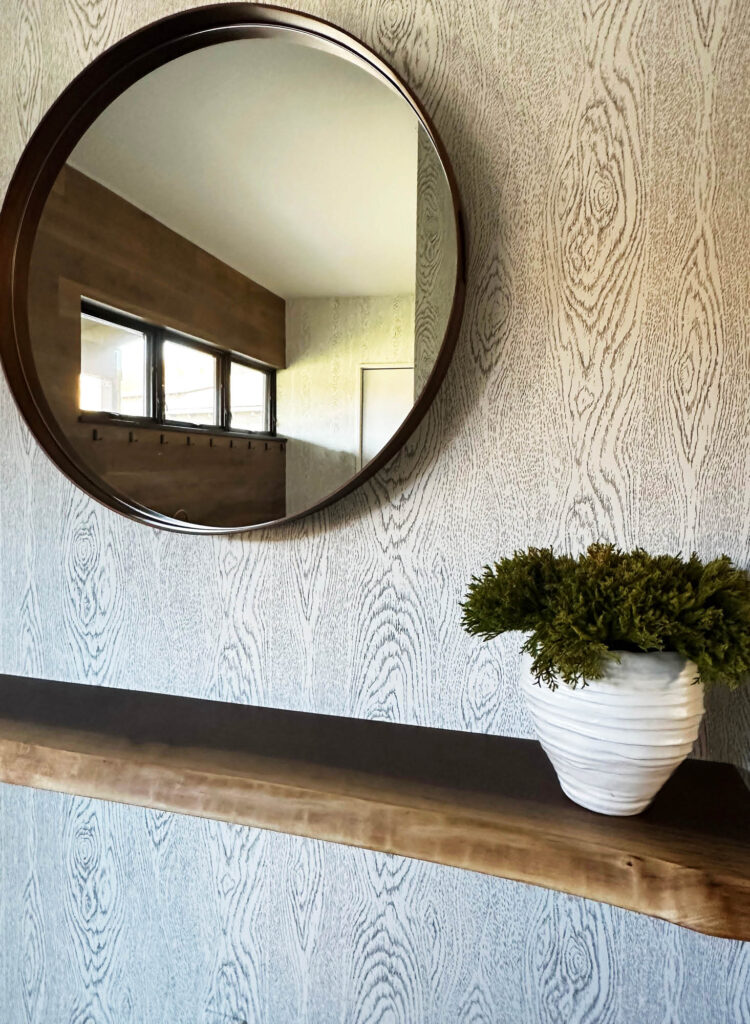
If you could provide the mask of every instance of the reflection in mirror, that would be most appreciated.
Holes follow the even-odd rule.
[[[35,365],[48,405],[77,456],[107,487],[153,511],[208,526],[239,527],[277,520],[315,506],[366,466],[398,430],[425,385],[446,332],[455,287],[457,251],[453,198],[438,155],[412,108],[389,83],[342,51],[303,46],[291,32],[284,38],[244,39],[198,49],[158,68],[120,95],[84,134],[57,178],[40,219],[30,266],[29,323]]]
[[[83,311],[81,317],[81,367],[79,387],[79,406],[81,410],[105,412],[125,416],[144,416],[148,415],[147,393],[146,350],[144,333],[136,326],[129,328]]]

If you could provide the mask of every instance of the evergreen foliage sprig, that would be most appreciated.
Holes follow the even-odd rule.
[[[528,548],[485,568],[481,575],[473,577],[462,605],[464,629],[487,640],[507,631],[518,630],[530,634],[521,648],[532,656],[535,678],[554,689],[560,679],[573,688],[603,676],[608,661],[617,660],[617,651],[673,651],[696,663],[700,678],[706,686],[721,683],[733,689],[750,678],[750,577],[725,555],[704,563],[694,554],[686,560],[676,555],[651,555],[641,548],[625,553],[610,544],[593,544],[581,556],[555,555],[551,549]]]

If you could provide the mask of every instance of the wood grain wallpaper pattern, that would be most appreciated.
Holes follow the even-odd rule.
[[[368,364],[415,364],[415,297],[414,293],[401,295],[308,297],[286,299],[286,367],[276,373],[277,431],[288,438],[286,449],[286,515],[308,509],[356,474],[360,463],[361,397],[362,366]]]
[[[530,727],[516,693],[517,658],[512,642],[477,645],[461,634],[456,606],[469,573],[494,555],[531,542],[576,546],[596,538],[710,555],[723,550],[750,564],[750,326],[750,5],[744,0],[561,0],[367,0],[306,0],[306,8],[358,34],[400,70],[429,108],[452,156],[466,205],[470,245],[468,307],[454,363],[428,419],[400,456],[360,492],[319,516],[266,535],[209,539],[162,534],[119,518],[81,495],[49,464],[22,424],[6,388],[0,390],[1,657],[3,671],[525,736]],[[438,866],[139,809],[2,786],[0,793],[0,1019],[6,1024],[150,1024],[240,1022],[329,1024],[736,1024],[750,1021],[750,946],[709,938],[592,902]],[[33,126],[69,79],[108,45],[145,22],[188,6],[183,0],[2,0],[0,178],[6,182]],[[700,753],[750,766],[750,697],[713,699]]]

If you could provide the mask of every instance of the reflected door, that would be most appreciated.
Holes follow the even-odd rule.
[[[412,408],[414,397],[414,366],[379,366],[362,368],[361,397],[360,464],[364,465],[378,453],[393,435]]]

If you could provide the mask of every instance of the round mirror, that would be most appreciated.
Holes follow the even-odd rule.
[[[202,533],[246,529],[282,522],[328,504],[359,485],[399,449],[425,412],[448,366],[464,301],[459,201],[442,147],[415,98],[391,70],[356,40],[317,20],[273,8],[229,4],[189,12],[151,25],[108,51],[78,77],[47,114],[19,163],[2,214],[3,359],[12,389],[32,430],[56,463],[80,486],[111,508],[153,525]]]

